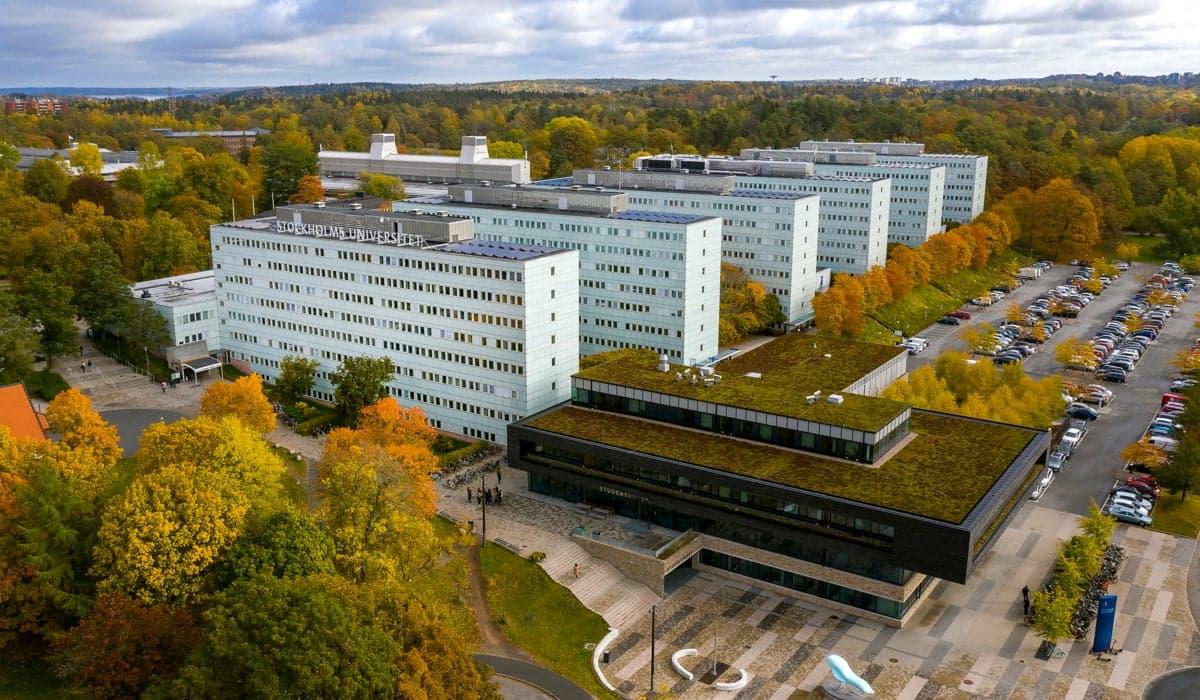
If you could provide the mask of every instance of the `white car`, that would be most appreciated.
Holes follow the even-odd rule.
[[[911,337],[900,344],[907,348],[910,354],[914,355],[918,354],[927,348],[929,344],[927,339],[919,337]]]
[[[1077,428],[1069,428],[1064,434],[1061,440],[1060,445],[1068,448],[1068,452],[1073,452],[1084,436],[1084,432]]]

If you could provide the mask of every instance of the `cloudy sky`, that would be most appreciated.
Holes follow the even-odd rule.
[[[473,82],[510,79],[603,77],[765,80],[774,73],[782,80],[898,76],[920,79],[1034,77],[1055,73],[1157,74],[1200,70],[1200,14],[1189,0],[385,0],[0,0],[0,86],[236,86],[358,81],[419,82]]]

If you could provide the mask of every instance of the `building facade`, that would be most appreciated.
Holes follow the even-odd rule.
[[[529,160],[493,158],[489,156],[486,136],[463,136],[459,156],[413,155],[398,153],[395,141],[395,134],[381,134],[371,135],[371,148],[369,152],[329,151],[322,150],[318,154],[319,173],[322,177],[339,178],[357,178],[360,173],[380,173],[415,183],[455,184],[460,183],[486,183],[506,184],[531,182]]]
[[[446,198],[417,198],[394,204],[394,209],[464,217],[473,221],[476,235],[480,240],[578,250],[578,282],[579,352],[585,355],[621,348],[649,348],[682,364],[698,364],[718,354],[721,241],[721,219],[699,214],[671,214],[630,209],[626,193],[601,188],[563,187],[492,187],[463,185],[450,187]]]
[[[911,622],[938,579],[964,583],[1026,494],[1050,441],[1047,432],[918,410],[903,404],[831,388],[879,380],[903,370],[904,356],[885,346],[865,347],[790,334],[749,352],[720,362],[704,373],[657,363],[655,358],[621,358],[581,371],[574,379],[572,401],[509,426],[509,462],[528,472],[530,490],[653,523],[678,533],[668,569],[700,569],[718,572],[895,627]],[[876,365],[855,383],[846,375]]]
[[[133,285],[131,294],[140,301],[149,304],[166,320],[170,346],[180,346],[203,342],[206,354],[216,352],[222,348],[215,277],[213,269],[199,272],[140,282]]]
[[[333,203],[319,209],[311,205],[280,207],[273,216],[213,225],[211,238],[221,320],[222,345],[231,360],[242,361],[269,380],[276,378],[283,358],[297,355],[320,362],[314,397],[331,402],[335,396],[330,374],[348,357],[388,357],[395,373],[386,388],[403,405],[420,405],[434,428],[503,443],[507,424],[570,397],[570,377],[578,368],[578,252],[476,239],[469,218],[386,213]]]
[[[177,131],[167,128],[151,129],[166,139],[176,140],[208,137],[219,139],[224,145],[227,152],[233,155],[237,155],[243,150],[254,146],[260,136],[270,133],[269,131],[258,127],[248,129],[232,130]]]
[[[722,261],[741,267],[752,281],[762,284],[767,292],[776,296],[789,323],[804,323],[813,319],[811,300],[820,288],[817,272],[819,215],[819,197],[811,194],[735,189],[735,176],[719,174],[665,174],[643,171],[581,170],[574,171],[571,183],[591,187],[598,185],[626,191],[631,208],[658,212],[699,214],[720,218],[722,222]]]
[[[873,165],[849,165],[816,163],[815,168],[817,175],[841,177],[865,177],[874,179],[887,178],[891,183],[888,223],[888,243],[915,247],[925,242],[929,237],[945,231],[943,201],[946,188],[945,181],[947,170],[945,166],[916,163],[880,163]]]

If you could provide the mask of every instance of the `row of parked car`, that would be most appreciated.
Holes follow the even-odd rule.
[[[1114,484],[1103,507],[1103,511],[1122,521],[1145,526],[1152,524],[1152,512],[1160,491],[1157,479],[1145,472],[1146,465],[1129,464],[1125,467],[1133,473]],[[1149,422],[1142,438],[1147,443],[1163,450],[1169,460],[1173,454],[1182,429],[1178,419],[1185,406],[1185,397],[1172,391],[1162,394],[1159,411]]]
[[[1166,323],[1194,284],[1190,277],[1175,276],[1171,268],[1165,268],[1144,284],[1127,303],[1115,312],[1110,320],[1092,338],[1093,348],[1098,364],[1095,371],[1098,378],[1108,382],[1125,383],[1150,344],[1155,341]]]

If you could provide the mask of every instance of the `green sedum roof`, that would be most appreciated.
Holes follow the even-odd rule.
[[[908,351],[901,348],[799,334],[786,334],[750,351],[719,362],[712,368],[722,379],[710,386],[676,380],[676,374],[689,368],[673,365],[668,372],[658,372],[656,356],[651,352],[613,354],[613,359],[582,369],[575,377],[669,394],[870,432],[879,430],[909,407],[906,403],[842,392],[845,388],[889,360]],[[845,401],[839,405],[831,404],[823,398],[835,393],[841,394]],[[823,399],[809,405],[805,397],[819,390]]]
[[[529,427],[659,457],[684,462],[951,523],[961,523],[1024,448],[1039,435],[1036,430],[923,411],[913,411],[910,426],[916,437],[880,466],[869,466],[641,419],[566,406],[524,422]]]

